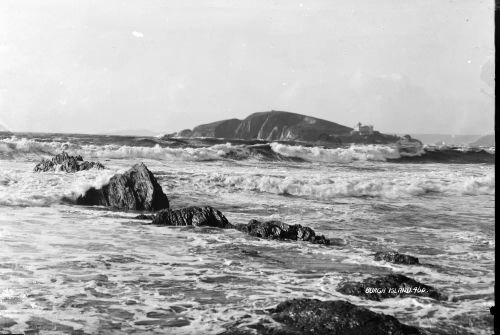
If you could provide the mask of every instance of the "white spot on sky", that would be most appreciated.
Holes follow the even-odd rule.
[[[470,64],[473,62],[470,60],[468,60],[467,63]]]
[[[132,33],[133,36],[139,38],[143,38],[144,36],[144,34],[140,32],[134,31]]]

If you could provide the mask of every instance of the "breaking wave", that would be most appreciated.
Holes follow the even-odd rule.
[[[389,146],[377,145],[354,145],[348,148],[341,148],[329,149],[317,147],[292,146],[279,143],[271,143],[272,150],[286,157],[297,157],[309,161],[348,163],[354,161],[385,161],[388,159],[397,159],[401,157],[401,155],[398,149]]]
[[[84,194],[85,191],[92,187],[101,188],[117,172],[124,172],[107,169],[105,170],[97,170],[93,169],[72,174],[62,172],[34,173],[30,170],[9,169],[11,170],[0,170],[0,205],[26,207],[35,206],[44,207],[68,201],[73,202],[80,195]]]
[[[45,141],[13,137],[0,140],[0,159],[13,159],[20,158],[35,160],[48,156],[54,155],[64,150],[72,154],[78,154],[88,159],[94,158],[125,159],[136,158],[160,160],[178,160],[195,161],[228,160],[294,161],[299,162],[304,161],[326,163],[348,163],[356,161],[427,163],[432,162],[467,163],[494,163],[494,152],[474,149],[466,150],[462,149],[458,150],[449,148],[443,149],[426,149],[422,151],[411,153],[399,150],[397,146],[383,145],[353,145],[349,147],[334,148],[294,145],[280,143],[242,144],[226,143],[214,144],[209,141],[192,143],[185,143],[181,145],[166,142],[161,144],[157,143],[151,146],[142,146],[136,144],[144,144],[144,141],[132,141],[128,144],[88,144],[88,139],[84,143],[78,143],[78,139],[74,138],[73,142],[61,140]]]
[[[218,187],[231,191],[252,191],[309,198],[321,200],[325,200],[343,197],[371,197],[394,198],[409,196],[420,196],[432,194],[471,195],[495,195],[495,174],[477,177],[472,176],[449,179],[425,177],[412,180],[403,179],[363,178],[312,178],[305,180],[287,176],[268,176],[242,175],[232,176],[220,174],[214,174],[205,178],[197,180],[198,185],[205,183],[206,187]]]

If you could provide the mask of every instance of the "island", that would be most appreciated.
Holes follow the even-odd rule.
[[[413,139],[408,135],[401,137],[396,135],[384,134],[378,131],[374,130],[373,126],[359,123],[353,128],[333,122],[301,114],[274,110],[254,113],[242,120],[236,118],[223,120],[197,126],[192,129],[187,129],[171,134],[165,135],[164,138],[212,138],[228,140],[234,140],[290,142],[301,142],[329,147],[350,144],[386,144],[408,142],[421,145],[420,141]]]

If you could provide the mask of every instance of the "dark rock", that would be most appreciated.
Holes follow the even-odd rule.
[[[134,217],[135,219],[144,220],[154,220],[152,219],[156,216],[155,215],[151,215],[142,214],[138,215]]]
[[[419,258],[415,257],[409,255],[403,254],[393,251],[386,251],[384,252],[377,252],[373,258],[377,261],[384,261],[399,264],[405,264],[410,265],[415,264],[419,264]]]
[[[70,172],[74,172],[91,169],[91,168],[104,169],[104,167],[101,163],[97,162],[93,162],[83,161],[83,158],[80,156],[70,156],[64,151],[60,154],[58,154],[51,159],[50,160],[44,159],[34,167],[34,172],[61,171]]]
[[[400,274],[389,274],[389,275],[378,277],[370,277],[360,282],[345,282],[338,285],[337,291],[347,295],[352,295],[364,297],[370,300],[380,301],[380,300],[388,298],[401,297],[409,295],[424,297],[429,297],[438,300],[443,300],[447,298],[444,295],[438,292],[435,288],[421,283],[415,280]],[[420,288],[420,292],[416,290]]]
[[[270,310],[271,316],[274,320],[285,324],[290,328],[290,332],[276,332],[282,334],[288,333],[293,334],[340,335],[356,335],[360,334],[381,335],[393,334],[391,335],[422,334],[418,328],[400,323],[397,319],[392,316],[373,312],[366,308],[357,306],[345,301],[322,301],[314,299],[293,299],[279,304],[275,309]]]
[[[312,243],[330,245],[330,240],[321,235],[316,235],[314,231],[308,227],[304,227],[298,224],[294,225],[289,225],[280,221],[271,221],[263,222],[256,220],[250,220],[248,224],[238,225],[234,228],[247,233],[252,236],[269,239],[290,240],[308,241]]]
[[[142,162],[134,165],[131,169],[122,174],[118,174],[112,177],[108,183],[99,189],[91,188],[82,196],[78,197],[77,204],[82,205],[90,205],[107,206],[120,209],[144,210],[153,211],[168,208],[169,202],[161,187],[154,176]]]
[[[219,211],[209,206],[199,207],[193,206],[175,210],[166,209],[157,213],[153,220],[152,224],[158,225],[179,226],[206,226],[224,228],[233,228],[225,216]]]

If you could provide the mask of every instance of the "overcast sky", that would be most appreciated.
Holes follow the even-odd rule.
[[[71,132],[97,133],[128,129],[146,129],[161,133],[171,132],[226,118],[243,118],[254,112],[275,109],[310,115],[351,126],[360,121],[385,132],[477,134],[493,132],[494,114],[494,1],[468,0],[248,0],[105,0],[1,0],[0,5],[0,124],[14,131]]]

